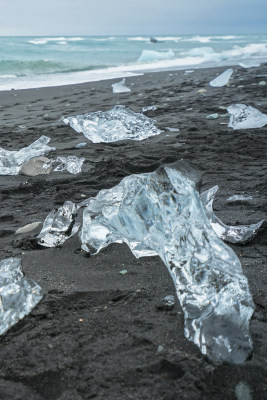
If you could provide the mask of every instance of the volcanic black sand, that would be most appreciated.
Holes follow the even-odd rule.
[[[219,109],[234,103],[244,103],[267,113],[266,85],[257,85],[261,81],[267,81],[267,64],[257,68],[245,69],[234,67],[234,72],[229,85],[221,88],[211,88],[208,83],[227,68],[196,70],[188,75],[181,71],[156,72],[126,79],[126,85],[131,88],[131,93],[113,94],[111,88],[113,80],[60,87],[4,92],[0,92],[0,134],[2,147],[11,150],[18,150],[30,144],[44,134],[51,138],[50,145],[57,148],[49,157],[74,155],[86,158],[81,174],[72,175],[67,172],[55,172],[30,178],[25,176],[0,176],[1,199],[0,230],[1,260],[8,257],[21,257],[24,273],[41,285],[46,295],[33,312],[12,328],[0,339],[0,399],[40,400],[121,399],[157,400],[200,399],[267,399],[267,342],[266,261],[266,229],[247,245],[231,245],[241,261],[244,273],[247,277],[256,308],[250,325],[254,346],[252,358],[241,365],[214,365],[204,357],[196,346],[183,337],[183,314],[178,302],[171,311],[159,310],[160,300],[167,295],[175,293],[174,286],[166,268],[159,257],[135,258],[126,245],[111,245],[96,256],[87,257],[81,252],[78,236],[71,238],[61,248],[37,249],[32,242],[42,226],[27,234],[15,235],[16,229],[32,222],[43,221],[48,213],[66,200],[77,202],[97,194],[100,189],[113,187],[124,177],[130,174],[154,171],[160,164],[173,162],[182,158],[203,173],[203,190],[217,184],[220,188],[215,201],[215,211],[224,222],[231,225],[255,223],[266,217],[266,158],[267,128],[234,131],[227,127],[228,118],[206,119],[207,115],[214,113],[225,114],[227,110]],[[159,109],[147,113],[164,133],[144,141],[123,141],[112,144],[94,144],[61,122],[59,118],[100,110],[108,110],[117,104],[126,105],[136,112],[149,105],[155,104]],[[252,195],[253,199],[248,202],[229,204],[225,199],[234,194]],[[87,147],[80,149],[75,148],[79,142],[87,142]],[[166,131],[166,127],[179,128],[179,132]],[[198,93],[198,89],[206,89],[205,93]],[[119,274],[123,270],[129,271],[125,275]]]

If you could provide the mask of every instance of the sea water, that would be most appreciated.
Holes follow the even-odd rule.
[[[156,36],[152,38],[148,36],[87,36],[77,37],[73,36],[51,37],[0,37],[0,90],[4,90],[52,86],[131,76],[147,71],[209,67],[214,66],[235,65],[241,63],[245,65],[267,62],[267,34],[263,35],[222,35],[198,36],[194,35],[180,36]]]

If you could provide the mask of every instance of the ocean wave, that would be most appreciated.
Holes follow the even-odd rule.
[[[38,38],[26,41],[28,43],[36,45],[41,45],[46,44],[49,42],[56,42],[59,44],[67,44],[67,42],[83,41],[85,39],[81,37],[49,37],[45,38]]]
[[[142,36],[138,37],[128,37],[127,40],[132,41],[141,41],[150,42],[150,37],[145,37]]]
[[[90,38],[90,40],[95,41],[102,42],[107,41],[111,41],[115,39],[115,37],[108,37],[106,38]]]
[[[175,57],[174,51],[170,49],[166,52],[161,52],[150,50],[143,50],[141,55],[138,59],[139,62],[156,61],[160,60],[164,60],[169,59]]]
[[[178,42],[183,38],[176,36],[156,36],[156,38],[155,36],[156,40],[161,41],[172,41],[177,43]]]
[[[0,77],[6,76],[6,78],[17,77],[23,77],[35,75],[42,75],[60,73],[67,73],[85,71],[89,71],[102,68],[106,68],[109,66],[103,65],[74,65],[62,63],[44,59],[45,60],[30,61],[8,60],[0,61]]]

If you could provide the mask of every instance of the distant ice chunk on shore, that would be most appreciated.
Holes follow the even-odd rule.
[[[113,84],[112,83],[112,87],[113,93],[118,93],[131,92],[131,89],[126,86],[125,83],[125,79],[124,77],[121,81]]]
[[[40,286],[32,280],[24,277],[21,268],[21,260],[18,258],[8,258],[0,261],[0,336],[25,316],[30,313],[42,298],[43,296],[42,290]]]
[[[47,146],[50,141],[49,137],[43,135],[37,140],[30,145],[18,151],[11,151],[0,148],[0,175],[15,175],[19,174],[20,169],[23,164],[31,159],[44,155],[51,151],[55,150],[55,148]]]
[[[222,87],[226,85],[227,85],[233,73],[233,69],[228,69],[225,71],[217,77],[214,80],[210,81],[210,86],[215,87]]]
[[[184,312],[184,328],[185,336],[199,347],[202,353],[215,362],[225,361],[238,364],[244,362],[252,350],[252,343],[249,331],[249,323],[254,307],[246,278],[243,274],[240,262],[234,252],[222,242],[212,228],[207,217],[198,192],[200,181],[198,173],[183,161],[159,167],[155,172],[128,176],[112,189],[101,190],[95,198],[88,199],[84,210],[81,234],[82,247],[86,252],[93,248],[98,252],[111,243],[126,243],[136,257],[158,254],[166,265],[174,282],[178,297]]]
[[[105,112],[99,111],[81,115],[66,118],[62,119],[64,123],[68,124],[77,132],[82,133],[90,140],[94,143],[109,142],[115,142],[121,140],[143,140],[151,136],[159,135],[162,131],[154,125],[155,121],[140,113],[135,113],[127,107],[121,105],[117,105],[112,110]]]
[[[247,60],[249,61],[241,62],[240,61],[239,65],[244,68],[249,69],[247,68],[259,67],[261,64],[255,61],[251,61]]]
[[[165,60],[170,59],[175,57],[173,50],[169,49],[168,51],[162,52],[151,50],[143,50],[141,55],[138,59],[139,62],[145,62],[152,61]]]
[[[234,130],[239,129],[244,129],[261,128],[267,124],[267,115],[262,113],[258,110],[250,106],[243,104],[233,104],[228,107],[227,110],[230,115],[230,119],[228,127],[232,127]]]
[[[212,227],[219,237],[223,240],[230,243],[238,243],[243,244],[253,239],[261,229],[263,229],[267,224],[267,220],[263,220],[255,224],[248,225],[230,226],[225,224],[214,214],[213,209],[213,203],[215,195],[218,190],[218,186],[217,185],[202,193],[200,197],[202,202],[206,209],[206,213]]]

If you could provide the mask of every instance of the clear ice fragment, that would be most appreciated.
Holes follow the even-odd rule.
[[[122,81],[112,84],[112,87],[113,93],[119,93],[130,92],[131,90],[130,88],[126,87],[125,82],[125,78],[123,78]]]
[[[227,198],[226,202],[227,201],[228,203],[243,202],[247,202],[253,199],[252,196],[238,195],[234,195]]]
[[[100,191],[96,197],[87,200],[83,215],[83,222],[80,236],[83,249],[87,251],[93,248],[97,251],[111,243],[126,242],[136,257],[144,256],[150,251],[159,255],[167,267],[174,282],[177,294],[184,312],[185,324],[184,328],[185,336],[199,346],[201,352],[214,361],[226,361],[234,363],[242,363],[252,352],[252,343],[249,332],[249,323],[254,307],[246,278],[243,274],[240,262],[235,254],[214,232],[207,217],[199,195],[199,178],[192,168],[183,162],[178,163],[162,166],[154,172],[126,177],[116,186],[111,189]]]
[[[210,86],[215,87],[222,87],[228,84],[229,80],[230,80],[231,76],[233,73],[233,69],[228,69],[225,71],[217,77],[214,80],[210,81]]]
[[[77,174],[81,172],[82,167],[83,163],[85,160],[85,158],[79,158],[75,156],[71,156],[67,157],[57,157],[54,162],[59,164],[54,169],[54,171],[62,171],[66,170],[70,173],[73,174]]]
[[[247,106],[243,104],[232,104],[227,109],[228,113],[231,115],[228,127],[232,127],[234,130],[239,129],[245,129],[258,128],[262,127],[267,124],[267,115],[262,113],[258,110],[250,106]]]
[[[206,209],[206,213],[212,227],[219,237],[223,240],[230,243],[238,243],[243,244],[251,240],[256,236],[258,232],[266,226],[266,220],[263,220],[255,224],[234,226],[229,226],[223,223],[214,213],[212,208],[215,195],[218,190],[218,186],[217,185],[206,191],[201,194],[201,198],[202,202]]]
[[[154,105],[150,105],[152,106],[147,106],[142,108],[142,111],[143,113],[149,111],[156,111],[158,107]]]
[[[140,113],[135,113],[131,110],[125,107],[126,106],[116,105],[112,110],[105,112],[100,111],[82,115],[79,115],[63,119],[63,122],[70,125],[74,130],[80,133],[82,132],[86,137],[94,143],[107,142],[112,142],[129,139],[132,140],[143,140],[151,136],[159,135],[161,132],[154,124],[155,121],[147,117]]]
[[[261,65],[261,64],[255,61],[245,61],[247,62],[243,62],[239,63],[240,66],[247,69],[247,68],[258,67]]]
[[[21,268],[21,260],[18,258],[7,258],[7,259],[0,261],[0,336],[4,333],[26,315],[30,313],[32,309],[36,306],[43,296],[41,287],[32,280],[24,277]]]
[[[23,163],[33,158],[38,157],[44,155],[56,148],[47,146],[50,140],[50,138],[44,135],[40,137],[40,138],[30,145],[18,151],[11,151],[0,148],[0,175],[16,175],[18,174]]]
[[[38,236],[39,239],[38,244],[47,247],[57,247],[62,245],[65,241],[67,239],[73,236],[79,229],[80,223],[75,222],[75,218],[77,214],[77,205],[70,201],[66,201],[59,209],[51,211],[46,218],[43,224],[43,227],[41,231]]]

